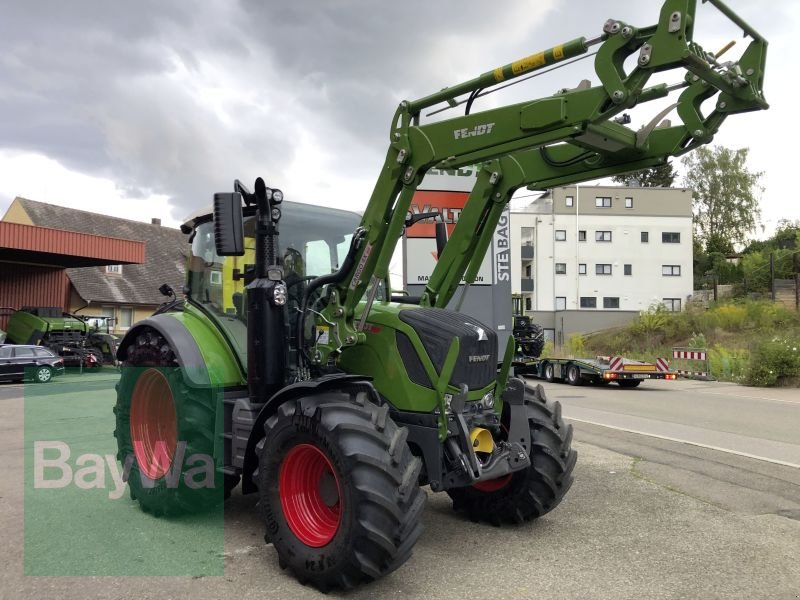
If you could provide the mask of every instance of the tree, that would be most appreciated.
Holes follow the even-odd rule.
[[[641,187],[671,187],[677,175],[674,170],[671,161],[661,166],[654,167],[627,174],[615,176],[612,178],[615,183],[619,183],[625,185],[629,185],[633,181],[637,181]]]
[[[685,168],[684,185],[693,190],[693,200],[695,236],[703,242],[707,252],[730,252],[735,245],[744,245],[752,233],[760,223],[759,194],[765,190],[759,183],[764,172],[751,172],[746,165],[749,149],[732,150],[718,145],[712,148],[700,147],[682,161]]]

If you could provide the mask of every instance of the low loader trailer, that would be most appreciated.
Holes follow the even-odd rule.
[[[639,386],[643,380],[654,379],[677,380],[677,374],[669,370],[669,363],[665,358],[659,358],[653,363],[638,361],[617,356],[598,356],[593,359],[544,357],[519,361],[515,366],[516,373],[539,378],[551,382],[559,381],[574,385],[583,385],[588,383],[596,385],[607,385],[613,382],[624,388],[634,388]]]

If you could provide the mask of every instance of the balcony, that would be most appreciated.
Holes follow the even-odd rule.
[[[521,292],[525,293],[534,292],[534,282],[533,278],[521,278]]]
[[[521,245],[521,260],[533,260],[534,256],[534,249],[533,245]]]

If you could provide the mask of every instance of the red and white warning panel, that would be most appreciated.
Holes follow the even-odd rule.
[[[707,360],[707,352],[700,350],[673,350],[673,359],[692,360]]]

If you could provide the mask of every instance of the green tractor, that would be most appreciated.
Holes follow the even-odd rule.
[[[321,590],[348,588],[382,577],[406,562],[420,534],[426,486],[451,496],[454,509],[474,520],[496,524],[519,523],[546,515],[561,502],[573,482],[572,427],[564,422],[559,404],[511,374],[514,340],[500,353],[492,328],[448,306],[458,290],[468,293],[507,201],[521,185],[541,189],[655,166],[709,141],[729,114],[768,108],[762,93],[766,42],[719,1],[710,0],[754,38],[738,61],[723,63],[693,42],[694,0],[665,0],[658,24],[643,29],[610,19],[597,39],[580,38],[525,58],[419,100],[400,103],[393,121],[386,160],[364,214],[283,202],[283,193],[257,178],[252,192],[237,180],[232,193],[215,193],[213,212],[197,213],[182,226],[191,243],[185,296],[132,327],[119,346],[118,358],[124,362],[115,409],[118,457],[127,467],[131,496],[153,515],[170,515],[205,509],[219,503],[240,481],[242,493],[257,493],[267,541],[275,547],[280,565]],[[412,197],[428,168],[451,169],[481,164],[476,185],[448,241],[442,240],[437,264],[421,297],[392,293],[388,265],[403,229],[416,220],[408,212]],[[583,54],[596,45],[599,86],[584,85],[541,99],[470,114],[474,101],[491,87]],[[626,127],[623,111],[680,90],[677,125],[662,122],[661,114],[638,132]],[[467,115],[421,125],[421,112],[439,104],[456,105],[463,100]],[[645,86],[652,73],[683,68],[686,78],[674,85]],[[702,102],[717,95],[717,105],[708,117],[700,113]],[[635,57],[629,73],[624,62]]]

